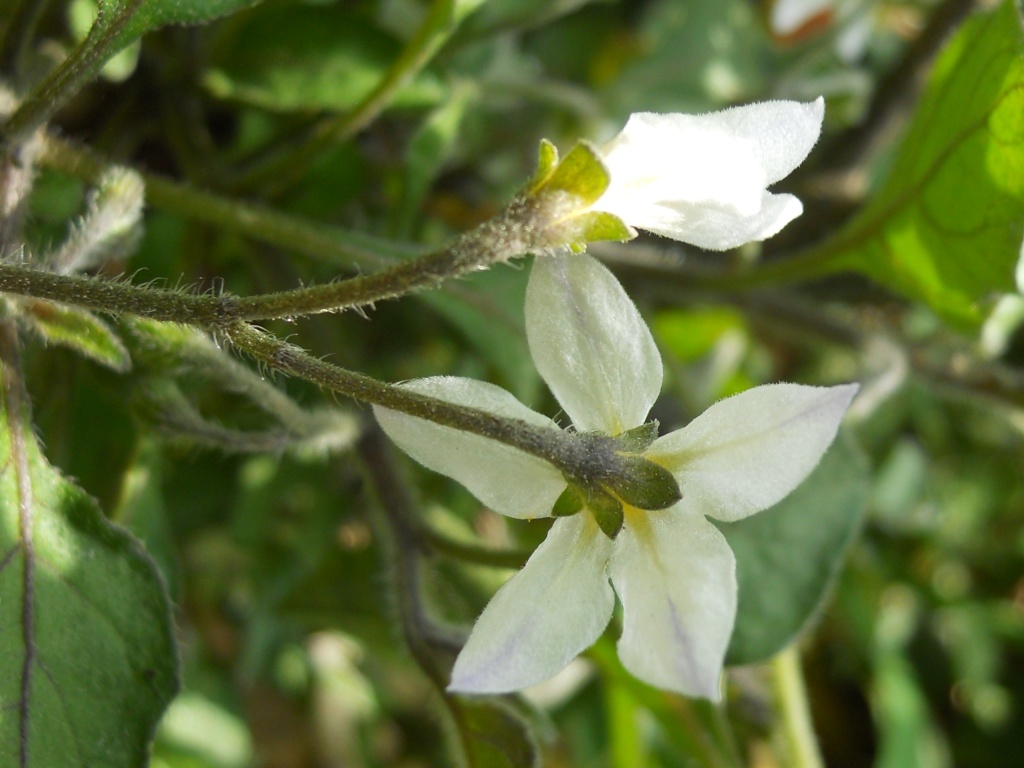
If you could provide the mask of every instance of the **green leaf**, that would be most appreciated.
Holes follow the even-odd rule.
[[[126,348],[116,333],[101,320],[88,311],[40,300],[25,304],[26,311],[24,318],[30,321],[33,329],[47,342],[66,346],[89,358],[118,372],[127,372],[131,367],[131,358]]]
[[[166,25],[192,25],[205,23],[229,14],[258,5],[263,0],[144,0],[125,27],[121,35],[137,38],[149,31]],[[136,4],[135,0],[100,0],[100,6],[106,14],[115,15],[129,9]]]
[[[205,85],[218,97],[237,100],[266,109],[281,112],[320,110],[345,112],[359,104],[377,87],[403,49],[399,42],[357,14],[340,6],[271,5],[238,19],[218,42],[213,58],[213,65],[204,78]],[[428,106],[440,103],[447,91],[436,75],[422,71],[412,82],[400,89],[392,103],[398,106]]]
[[[453,86],[450,98],[432,112],[409,142],[406,157],[404,187],[397,231],[406,237],[411,233],[414,219],[433,183],[449,161],[457,147],[457,142],[470,100],[472,89],[465,84]]]
[[[531,768],[539,764],[538,749],[525,719],[512,709],[511,704],[499,699],[472,701],[455,697],[445,697],[458,731],[459,741],[465,764],[470,768]]]
[[[182,596],[181,576],[177,554],[169,524],[161,487],[162,477],[160,451],[154,440],[142,440],[138,449],[133,463],[125,474],[114,518],[142,542],[156,564],[171,597],[176,601]]]
[[[749,664],[769,658],[788,644],[806,627],[820,607],[848,548],[860,526],[869,491],[869,476],[865,458],[850,440],[841,435],[826,454],[821,463],[800,487],[776,506],[737,523],[717,523],[736,556],[739,591],[738,615],[727,657],[727,664]]]
[[[2,392],[0,406],[0,546],[0,625],[4,630],[0,667],[0,764],[22,768],[91,768],[95,766],[137,768],[147,764],[149,743],[158,720],[177,688],[176,655],[168,602],[156,568],[133,538],[107,521],[93,500],[49,466],[34,438],[16,359],[15,343],[9,335],[0,341]]]
[[[75,61],[86,65],[74,76],[87,79],[123,50],[137,41],[147,32],[169,25],[188,25],[205,23],[222,16],[257,5],[263,0],[99,0],[95,4],[97,13],[80,51],[86,55]]]
[[[975,17],[967,22],[938,59],[929,84],[885,184],[866,208],[840,236],[838,261],[912,297],[925,301],[949,322],[966,329],[975,328],[983,318],[986,303],[994,293],[1013,292],[1014,269],[1024,232],[1024,40],[1016,4],[1009,0],[992,13]]]

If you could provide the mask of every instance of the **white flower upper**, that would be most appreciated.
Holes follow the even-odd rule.
[[[794,195],[769,193],[765,188],[787,176],[807,157],[821,133],[825,102],[820,98],[813,102],[773,101],[751,104],[702,115],[634,113],[620,134],[599,150],[612,179],[608,188],[591,209],[614,214],[631,226],[712,250],[724,250],[772,236],[802,213],[802,204]]]
[[[614,542],[604,535],[588,511],[556,519],[545,541],[487,605],[455,664],[450,690],[494,694],[520,689],[552,677],[599,637],[611,618],[616,593],[623,606],[623,631],[618,647],[621,661],[634,675],[656,686],[690,695],[718,699],[719,679],[736,612],[737,588],[733,555],[720,531],[705,518],[735,521],[776,504],[802,482],[831,443],[857,385],[824,388],[787,384],[764,385],[716,404],[684,428],[656,440],[643,455],[672,471],[684,498],[669,509],[652,512],[625,506],[625,524]],[[662,362],[648,328],[612,273],[587,255],[537,259],[529,281],[525,310],[529,348],[539,371],[578,430],[616,434],[642,425],[662,386]],[[567,484],[560,472],[544,461],[498,442],[375,406],[380,425],[397,444],[419,462],[462,483],[484,503],[504,515],[526,519],[547,516]],[[404,386],[440,399],[483,409],[552,429],[559,427],[495,385],[450,376],[411,381]]]

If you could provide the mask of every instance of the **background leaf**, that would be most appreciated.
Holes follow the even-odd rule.
[[[44,301],[36,301],[28,305],[25,317],[31,319],[33,329],[49,342],[66,346],[93,360],[118,372],[127,372],[131,367],[130,355],[118,336],[101,320],[88,311]]]
[[[292,6],[267,6],[238,20],[220,40],[205,83],[216,96],[238,100],[274,111],[319,110],[345,111],[352,108],[374,90],[401,51],[401,43],[365,18],[341,6]],[[394,103],[400,106],[435,104],[443,98],[445,90],[439,79],[429,73],[422,73],[396,95]]]
[[[928,304],[950,322],[965,328],[979,324],[992,293],[1014,291],[1013,274],[1024,234],[1024,38],[1015,2],[1007,0],[994,12],[968,20],[940,57],[886,182],[872,200],[831,247],[848,250],[845,264]]]
[[[164,26],[201,24],[243,9],[258,5],[263,0],[98,0],[95,6],[97,14],[85,42],[86,47],[96,46],[94,55],[90,55],[87,66],[80,76],[87,77],[97,71],[120,52],[137,41],[146,33]]]
[[[157,569],[132,537],[106,520],[93,500],[49,466],[34,438],[18,375],[8,356],[3,369],[3,401],[0,410],[0,552],[0,625],[3,636],[0,666],[0,764],[22,768],[121,766],[134,768],[146,764],[150,739],[159,717],[177,689],[176,655],[168,604]]]
[[[776,506],[737,523],[719,525],[736,555],[739,587],[739,604],[736,625],[727,656],[728,664],[749,664],[769,658],[794,639],[818,610],[848,547],[860,525],[870,488],[866,460],[850,440],[841,437],[833,445],[817,468],[799,488]]]
[[[181,25],[200,24],[259,4],[263,0],[144,0],[122,34],[129,35],[135,38],[140,37],[146,32],[166,25],[177,24]],[[101,0],[100,5],[106,10],[115,13],[133,4],[131,0]]]

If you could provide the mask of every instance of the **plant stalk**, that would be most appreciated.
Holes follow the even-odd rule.
[[[784,753],[781,763],[792,768],[825,768],[815,735],[798,651],[795,645],[790,645],[770,662],[771,677],[778,719],[777,735]]]

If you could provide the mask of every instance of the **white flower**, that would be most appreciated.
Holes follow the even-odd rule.
[[[625,505],[625,523],[614,541],[605,536],[589,511],[556,519],[545,541],[488,604],[454,666],[450,690],[493,694],[520,689],[550,678],[599,637],[611,618],[616,592],[623,605],[624,628],[618,647],[623,664],[637,677],[663,688],[714,699],[736,611],[737,588],[733,555],[721,533],[706,518],[736,521],[779,502],[807,476],[831,442],[857,386],[818,387],[780,384],[759,387],[716,404],[686,427],[656,440],[642,454],[672,472],[684,497],[665,511],[645,511]],[[649,329],[613,275],[598,262],[583,254],[536,260],[530,279],[525,308],[529,347],[539,371],[578,431],[599,431],[615,436],[643,423],[662,386],[662,363]],[[389,436],[417,461],[462,483],[484,503],[507,516],[530,519],[547,515],[568,484],[560,472],[543,460],[491,440],[378,407],[376,417]],[[558,430],[553,421],[527,408],[499,387],[463,378],[435,377],[407,383],[414,391]]]
[[[808,155],[820,135],[825,104],[821,98],[813,102],[772,101],[731,108],[703,115],[634,113],[620,134],[599,150],[610,173],[610,185],[591,210],[612,213],[630,226],[713,250],[725,250],[773,236],[802,212],[802,203],[791,194],[770,194],[765,188],[790,174]]]

